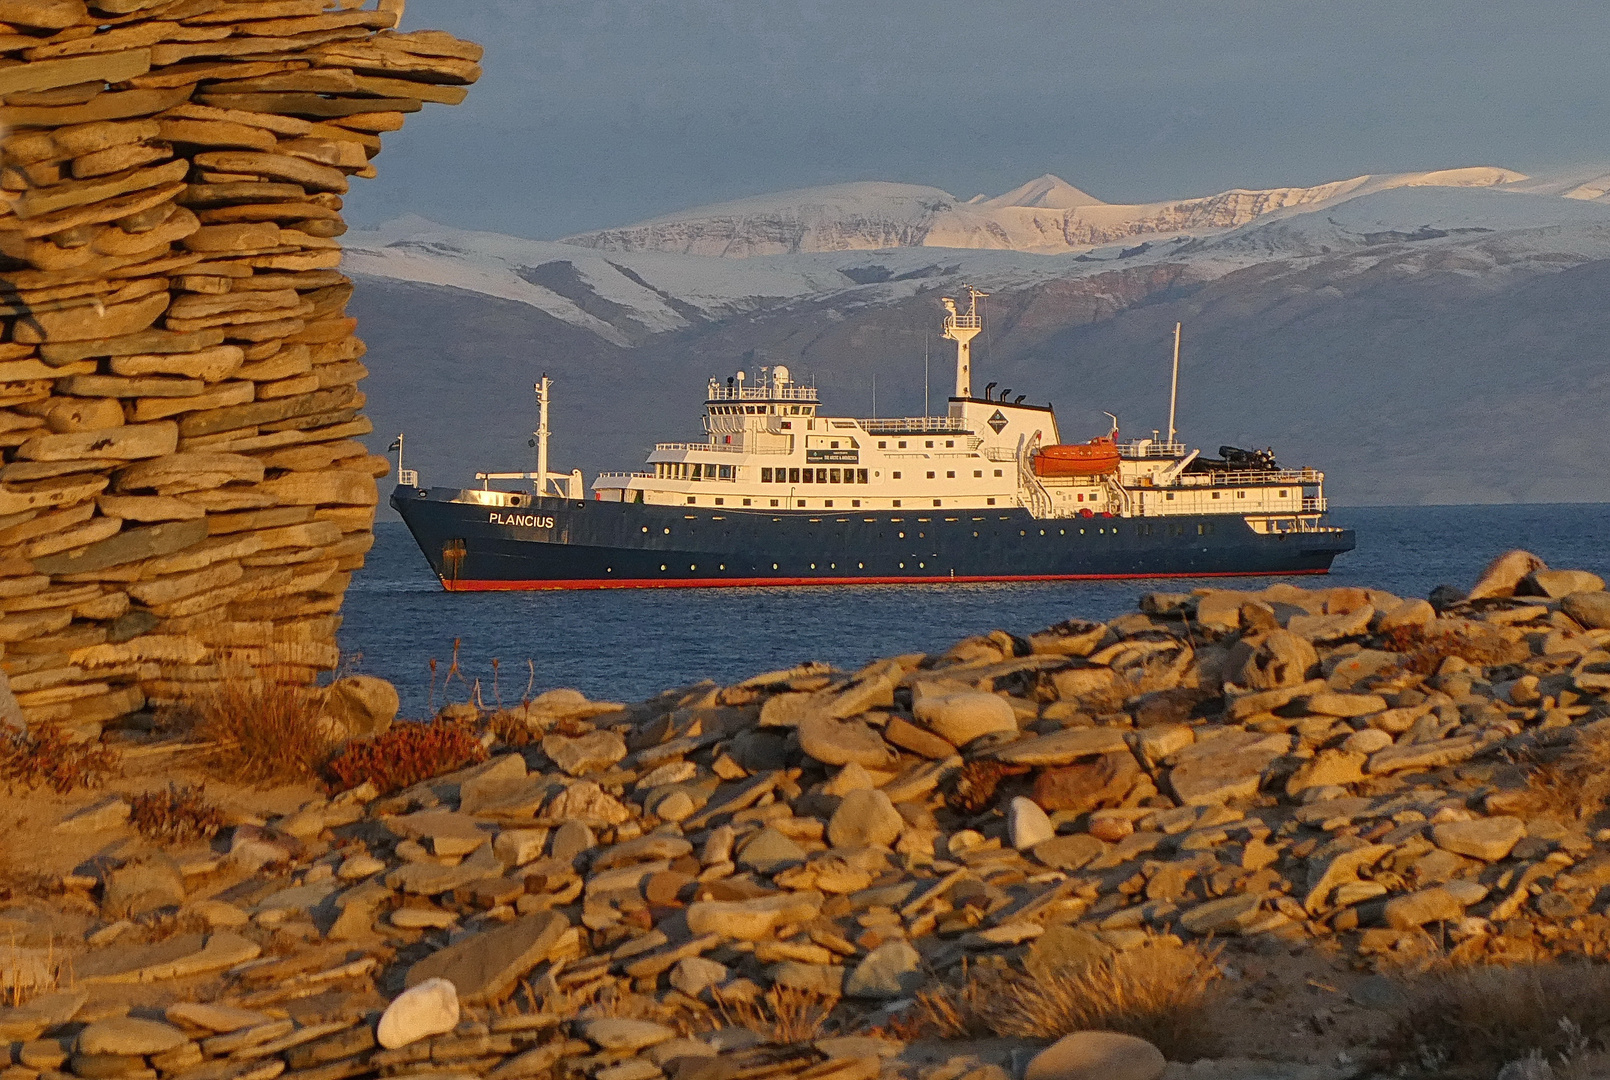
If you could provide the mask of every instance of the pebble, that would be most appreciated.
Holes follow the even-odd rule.
[[[871,951],[857,964],[844,983],[844,992],[848,997],[885,999],[892,999],[909,996],[921,987],[924,980],[921,955],[907,941],[897,940],[884,943]]]
[[[75,1043],[75,1052],[82,1055],[111,1055],[134,1056],[162,1054],[188,1042],[188,1038],[183,1031],[172,1025],[158,1021],[128,1017],[120,1017],[92,1022],[79,1032]]]
[[[833,813],[827,828],[828,841],[835,847],[850,848],[873,846],[892,847],[906,824],[887,795],[876,789],[862,789],[848,793]]]
[[[1031,799],[1021,796],[1013,797],[1009,807],[1009,832],[1012,846],[1020,851],[1028,850],[1056,835],[1055,828],[1043,809]]]
[[[1166,1058],[1153,1044],[1133,1036],[1107,1031],[1080,1031],[1063,1037],[1031,1059],[1023,1075],[1023,1080],[1159,1080],[1167,1067]]]
[[[604,1049],[636,1051],[676,1038],[676,1032],[667,1026],[649,1021],[615,1018],[605,1018],[587,1021],[579,1026],[582,1037]]]
[[[961,692],[934,696],[925,696],[915,702],[913,712],[915,717],[948,743],[960,747],[982,736],[1002,732],[1017,732],[1016,716],[1009,703],[996,695],[978,692]]]

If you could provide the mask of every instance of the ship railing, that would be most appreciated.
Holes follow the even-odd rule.
[[[1311,485],[1321,483],[1324,475],[1321,471],[1309,468],[1293,469],[1213,471],[1209,472],[1183,474],[1176,482],[1182,486],[1235,486],[1251,484],[1274,484]]]
[[[819,401],[816,386],[791,385],[780,387],[767,383],[754,385],[715,386],[707,399],[712,402],[721,401],[790,401],[813,402]]]
[[[599,473],[595,487],[607,480],[629,481],[633,479],[656,479],[656,474],[648,472],[633,472],[612,471]]]
[[[978,330],[982,329],[982,316],[974,314],[954,314],[946,317],[944,324],[947,329],[967,329]]]
[[[1144,439],[1117,444],[1121,456],[1128,458],[1155,458],[1164,457],[1175,458],[1183,456],[1187,451],[1185,443]]]
[[[744,446],[733,444],[711,443],[669,442],[656,444],[655,451],[709,451],[731,453],[746,453]],[[756,452],[752,450],[747,452]]]
[[[399,469],[397,476],[398,486],[418,487],[419,474],[417,470],[409,469]]]
[[[1014,461],[1018,460],[1018,454],[1014,448],[996,445],[983,448],[983,456],[988,460],[1001,462]]]
[[[1322,513],[1326,512],[1328,503],[1327,499],[1322,496],[1317,497],[1304,497],[1302,505],[1304,513]]]
[[[970,434],[965,418],[946,416],[930,416],[895,419],[865,419],[858,421],[864,431],[870,434],[939,433]]]

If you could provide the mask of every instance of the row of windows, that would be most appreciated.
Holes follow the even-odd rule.
[[[1217,500],[1221,499],[1222,495],[1221,491],[1212,491],[1211,496],[1212,500]],[[1288,489],[1280,489],[1278,493],[1278,497],[1283,499],[1288,497]],[[1165,495],[1165,501],[1173,501],[1175,498],[1175,493],[1168,491]],[[1243,499],[1247,497],[1247,492],[1239,489],[1236,493],[1237,498]]]
[[[785,500],[777,498],[766,500],[770,507],[781,508]],[[750,498],[742,498],[736,505],[747,507],[755,505],[755,500]],[[819,504],[824,508],[831,509],[835,507],[835,499],[825,499]],[[714,497],[713,506],[728,506],[725,497]],[[794,500],[796,508],[808,508],[808,503],[805,498]],[[848,504],[853,508],[860,508],[863,504],[861,499],[851,499]],[[686,496],[687,505],[699,505],[697,496]],[[893,499],[890,504],[897,509],[902,508],[903,503],[902,499]],[[936,508],[943,506],[943,499],[933,499],[932,506]],[[997,502],[995,497],[986,498],[986,505],[995,506]]]
[[[684,463],[660,463],[656,465],[656,476],[660,479],[704,480],[735,480],[737,466],[682,462]]]
[[[832,483],[865,484],[869,483],[869,473],[867,469],[813,468],[761,468],[761,483]]]
[[[906,449],[908,446],[908,440],[896,440],[896,449]],[[955,444],[955,439],[947,439],[943,441],[943,448],[954,448]],[[936,448],[936,440],[929,439],[924,441],[925,448]],[[877,445],[879,449],[888,449],[888,440],[879,440]]]
[[[795,415],[814,416],[814,406],[743,405],[745,406],[710,406],[711,415]]]

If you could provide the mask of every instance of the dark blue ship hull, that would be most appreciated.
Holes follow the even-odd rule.
[[[390,498],[448,591],[1065,580],[1186,576],[1318,574],[1328,572],[1334,557],[1355,547],[1354,532],[1342,529],[1268,534],[1255,532],[1239,515],[1212,515],[1153,518],[1087,517],[1037,520],[1024,510],[948,511],[761,512],[518,496],[488,505],[485,491],[398,486]]]

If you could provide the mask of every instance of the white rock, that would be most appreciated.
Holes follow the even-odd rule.
[[[458,1024],[460,1014],[457,990],[451,982],[441,978],[430,978],[405,991],[392,1001],[382,1015],[377,1030],[377,1042],[386,1049],[396,1049],[421,1039],[451,1031]]]
[[[1011,801],[1009,811],[1009,828],[1011,843],[1019,851],[1027,850],[1039,843],[1055,836],[1055,828],[1044,810],[1030,798],[1018,796]]]
[[[335,875],[342,881],[354,881],[366,878],[385,869],[387,864],[373,855],[363,853],[344,859]]]

